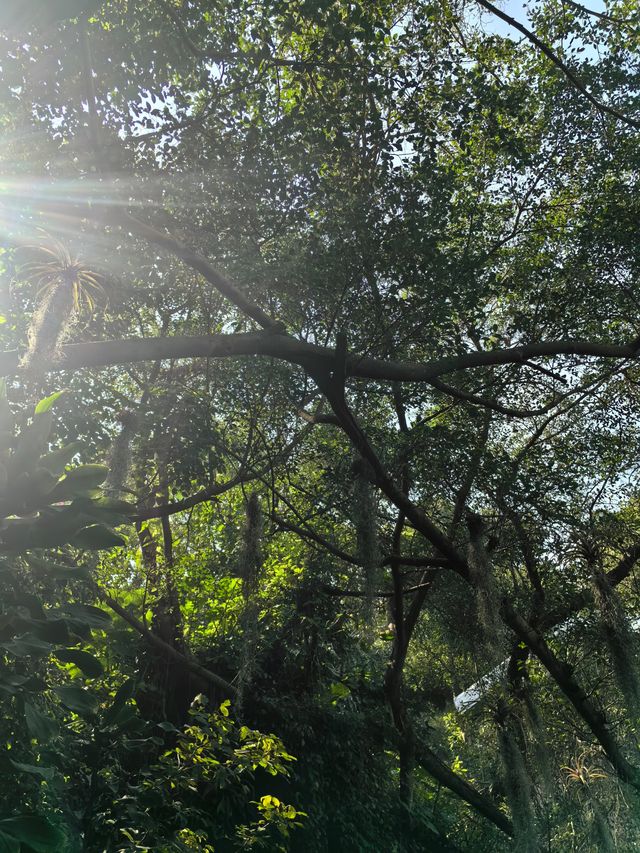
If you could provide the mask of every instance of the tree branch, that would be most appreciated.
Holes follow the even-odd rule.
[[[621,778],[640,791],[640,777],[637,769],[627,761],[611,732],[605,716],[594,704],[577,681],[570,666],[558,659],[545,641],[544,637],[514,610],[505,598],[502,603],[502,611],[505,621],[512,629],[518,638],[527,645],[544,666],[601,745],[610,762]]]
[[[640,120],[631,118],[615,108],[601,102],[590,92],[582,81],[556,53],[532,31],[487,0],[476,0],[481,6],[523,34],[527,40],[542,52],[564,75],[571,84],[594,106],[601,112],[608,114],[630,126],[636,129],[640,129]]]
[[[217,688],[223,690],[227,696],[234,697],[238,694],[236,688],[224,679],[180,652],[175,648],[158,637],[142,624],[139,620],[123,607],[103,590],[98,587],[98,597],[143,637],[148,643],[161,651],[166,655],[181,663],[189,670]]]
[[[107,221],[113,224],[127,229],[177,256],[189,266],[198,272],[244,314],[254,320],[265,329],[283,330],[282,324],[272,319],[258,306],[250,300],[230,281],[211,265],[206,258],[166,232],[161,231],[131,215],[122,209],[106,215]]]
[[[273,357],[302,367],[312,373],[321,370],[331,370],[335,362],[335,349],[304,342],[285,335],[260,332],[236,334],[219,334],[204,336],[175,336],[151,338],[134,338],[70,344],[61,347],[59,358],[47,366],[53,372],[171,359],[222,358],[245,356]],[[414,382],[428,382],[442,375],[473,368],[526,363],[530,358],[566,355],[617,359],[632,359],[638,356],[638,340],[626,345],[574,340],[541,342],[513,348],[474,352],[417,363],[348,356],[346,364],[347,377],[385,381]],[[15,350],[0,353],[0,376],[18,375],[24,352]]]

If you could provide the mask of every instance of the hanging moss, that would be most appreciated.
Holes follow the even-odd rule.
[[[474,589],[478,618],[483,632],[485,643],[492,658],[498,654],[500,646],[501,623],[499,613],[499,597],[497,587],[483,539],[485,525],[482,517],[474,513],[468,513],[466,519],[469,533],[468,561],[470,573],[470,579]]]
[[[514,850],[518,853],[539,853],[538,831],[533,802],[533,787],[517,737],[515,729],[516,721],[504,702],[500,702],[496,718],[499,747],[505,780],[506,795],[511,809],[514,832]]]
[[[595,849],[600,853],[614,853],[617,849],[607,817],[600,803],[592,797],[591,802],[592,809],[591,826],[591,832],[593,839]]]
[[[353,518],[356,530],[357,544],[357,555],[362,565],[364,598],[363,596],[365,621],[370,631],[374,629],[374,597],[379,582],[380,566],[380,555],[377,525],[377,508],[374,488],[372,484],[369,470],[363,459],[353,465],[354,478],[353,501]]]
[[[22,366],[29,371],[46,364],[54,358],[58,347],[62,341],[70,326],[74,316],[74,299],[73,284],[64,276],[60,276],[55,283],[48,287],[32,319],[28,334],[28,349],[23,359]]]
[[[257,493],[252,493],[246,503],[245,511],[246,517],[243,533],[241,554],[238,566],[238,573],[242,581],[243,595],[246,601],[250,599],[255,591],[262,562],[261,544],[263,523],[262,513]]]
[[[630,626],[620,597],[610,583],[602,567],[602,557],[599,547],[590,539],[586,538],[581,542],[580,549],[590,571],[593,594],[599,613],[601,630],[612,660],[615,677],[628,709],[634,717],[640,717],[640,682],[638,674],[636,640]]]
[[[130,474],[131,462],[131,445],[137,424],[137,417],[135,413],[124,409],[118,416],[121,427],[112,444],[110,456],[108,461],[109,473],[104,485],[104,492],[114,497],[119,497],[121,493],[126,492]]]
[[[259,578],[263,560],[262,551],[263,517],[258,496],[255,492],[250,495],[245,507],[246,517],[242,540],[242,547],[238,567],[238,575],[242,581],[242,590],[244,601],[244,606],[240,621],[242,629],[242,644],[240,670],[238,676],[238,695],[237,704],[241,708],[244,689],[252,680],[258,634],[259,603],[257,596]]]
[[[544,799],[548,799],[552,794],[554,786],[551,757],[547,741],[545,726],[534,698],[529,683],[524,683],[520,691],[520,696],[524,712],[524,721],[529,734],[531,745],[530,757],[529,761],[533,771],[533,775],[538,784],[541,793]]]

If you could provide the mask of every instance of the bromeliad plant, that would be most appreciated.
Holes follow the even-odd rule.
[[[43,239],[37,244],[25,247],[24,251],[28,253],[29,258],[20,269],[21,276],[37,287],[37,308],[34,313],[29,331],[29,346],[22,365],[29,370],[56,356],[56,350],[74,320],[85,310],[90,313],[94,310],[96,298],[104,292],[95,272],[70,253],[62,243],[49,235],[43,233]]]

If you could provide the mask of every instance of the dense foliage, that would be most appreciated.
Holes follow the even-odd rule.
[[[0,396],[0,851],[497,851],[632,851],[640,848],[640,678],[638,648],[640,529],[639,449],[640,255],[640,20],[637,0],[610,0],[591,10],[572,0],[536,0],[523,8],[480,0],[23,0],[0,3],[0,373],[7,380]]]

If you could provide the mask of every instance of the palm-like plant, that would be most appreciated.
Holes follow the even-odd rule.
[[[32,257],[20,267],[21,276],[38,286],[37,298],[39,303],[30,324],[28,349],[23,362],[24,368],[31,369],[55,357],[57,348],[73,320],[85,310],[90,313],[94,310],[97,296],[102,293],[102,288],[95,273],[70,253],[62,243],[45,233],[42,242],[23,248]]]

